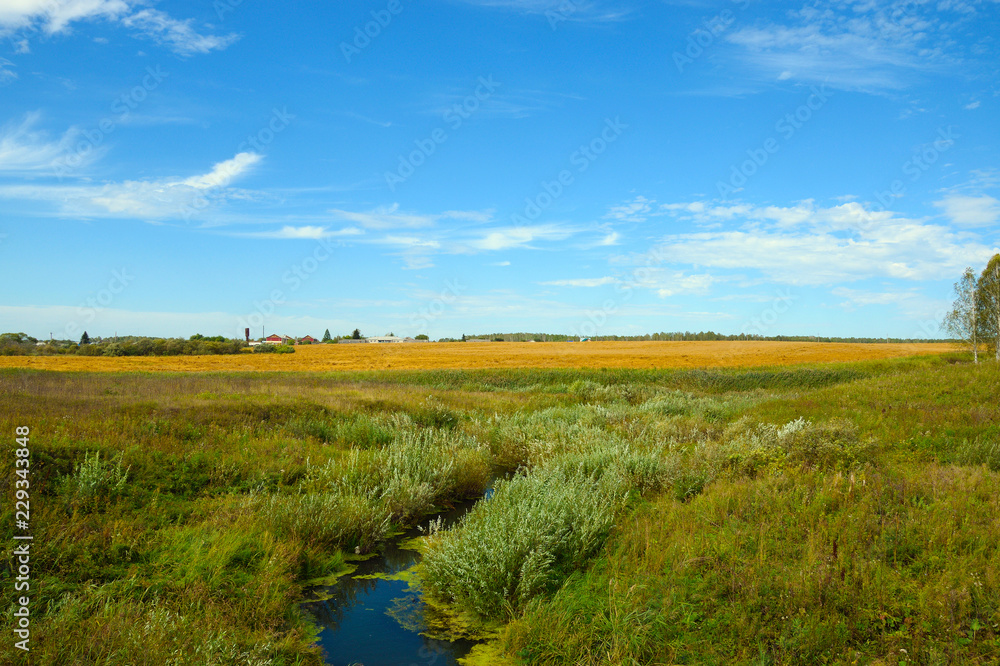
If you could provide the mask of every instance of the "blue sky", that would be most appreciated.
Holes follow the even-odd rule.
[[[0,303],[0,330],[47,336],[241,334],[244,327],[294,335],[350,332],[443,336],[496,331],[541,331],[596,335],[709,329],[726,333],[933,337],[964,267],[980,270],[998,249],[1000,214],[1000,4],[995,0],[800,2],[625,0],[458,0],[267,3],[255,1],[7,0],[0,8],[0,261],[7,285]]]

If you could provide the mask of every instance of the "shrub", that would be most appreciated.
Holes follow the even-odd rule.
[[[498,483],[490,499],[481,502],[455,529],[433,535],[423,562],[425,588],[434,598],[472,610],[483,619],[497,620],[511,616],[535,597],[550,593],[603,546],[631,490],[659,487],[665,478],[659,462],[651,456],[630,452],[627,447],[611,447],[586,454],[569,454],[552,461],[549,465]]]
[[[280,345],[276,345],[267,343],[263,343],[253,347],[254,353],[263,353],[286,354],[296,353],[293,346],[284,344]]]
[[[65,480],[65,486],[71,503],[86,507],[90,507],[101,501],[109,502],[122,494],[126,484],[129,468],[122,469],[122,459],[120,455],[115,463],[108,461],[102,462],[100,458],[100,452],[95,452],[93,456],[86,452],[84,462],[74,465],[74,474]]]
[[[870,460],[874,451],[874,440],[859,440],[857,426],[843,419],[835,419],[823,424],[815,424],[802,418],[795,419],[781,426],[763,423],[754,424],[746,417],[731,425],[724,433],[722,443],[717,452],[722,458],[722,467],[752,476],[764,468],[797,465],[812,468],[847,468]]]

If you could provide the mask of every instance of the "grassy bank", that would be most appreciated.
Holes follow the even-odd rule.
[[[519,471],[454,530],[437,533],[428,547],[422,583],[434,603],[501,634],[493,645],[509,659],[537,663],[860,663],[882,658],[888,663],[987,663],[998,658],[995,562],[998,537],[998,374],[994,366],[973,367],[958,356],[744,370],[516,370],[306,374],[98,374],[0,371],[0,432],[31,427],[33,663],[317,664],[311,625],[295,605],[307,581],[342,571],[346,556],[373,550],[386,535],[440,505],[480,492],[493,473]],[[0,462],[0,493],[14,495],[13,456]],[[13,505],[3,503],[3,543],[12,545]],[[11,586],[12,546],[6,545],[3,579]]]

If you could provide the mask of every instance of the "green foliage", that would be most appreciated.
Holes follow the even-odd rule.
[[[287,344],[276,344],[262,343],[253,347],[253,352],[259,354],[288,354],[295,353],[294,346]]]
[[[323,336],[321,341],[325,343],[330,342],[332,342],[332,337],[330,332],[329,329],[326,329]]]
[[[552,592],[602,548],[631,491],[656,490],[664,483],[662,466],[655,456],[635,453],[626,447],[611,447],[555,457],[545,465],[507,481],[497,481],[491,498],[479,504],[456,529],[433,536],[423,562],[423,581],[430,594],[443,601],[470,610],[486,620],[509,619],[535,597]]]
[[[493,650],[530,663],[996,663],[1000,658],[997,567],[1000,416],[1000,374],[993,363],[973,365],[969,354],[944,357],[809,367],[718,370],[503,370],[341,373],[60,373],[0,368],[0,430],[31,423],[32,436],[33,627],[44,640],[32,645],[37,663],[234,663],[321,664],[313,629],[297,610],[307,580],[341,571],[346,553],[376,550],[384,535],[420,521],[434,508],[480,493],[495,474],[510,476],[455,529],[436,532],[426,560],[423,590],[454,614],[509,620]],[[118,345],[176,346],[226,343],[120,338]],[[0,460],[0,486],[15,487],[13,456]],[[13,526],[13,505],[7,503],[4,524]],[[81,347],[103,354],[104,342]]]
[[[851,474],[809,472],[715,483],[690,504],[662,498],[639,510],[601,560],[584,575],[573,578],[551,601],[539,601],[505,630],[501,643],[530,663],[763,663],[786,664],[853,663],[940,663],[994,663],[1000,656],[996,615],[1000,608],[1000,575],[993,564],[1000,541],[1000,477],[975,470],[930,465],[923,468]],[[975,530],[956,530],[974,521]]]
[[[122,459],[120,455],[116,462],[107,461],[101,462],[99,450],[91,456],[89,452],[85,453],[84,461],[74,466],[74,474],[65,480],[64,485],[66,495],[71,504],[83,507],[91,507],[99,503],[112,503],[125,491],[129,468],[122,469]]]
[[[190,337],[190,341],[220,342],[226,342],[229,340],[222,335],[217,336],[207,337],[201,334],[196,334]]]

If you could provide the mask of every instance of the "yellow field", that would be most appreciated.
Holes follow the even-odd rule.
[[[745,367],[880,359],[955,351],[957,346],[946,343],[912,344],[873,344],[770,342],[574,342],[570,343],[450,343],[317,345],[296,347],[296,354],[283,355],[246,353],[233,356],[130,357],[0,357],[0,366],[69,371],[171,371],[178,372],[235,371],[334,371],[504,368],[648,368]]]

